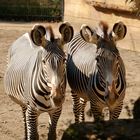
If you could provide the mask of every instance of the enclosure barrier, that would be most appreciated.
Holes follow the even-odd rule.
[[[7,0],[5,0],[0,1],[0,19],[13,20],[24,20],[28,21],[35,20],[39,20],[56,21],[61,21],[63,18],[63,12],[64,14],[63,7],[63,0],[28,0],[25,1],[21,0],[22,1],[15,0],[11,1]]]

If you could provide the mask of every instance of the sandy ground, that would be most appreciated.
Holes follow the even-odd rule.
[[[35,23],[14,23],[0,22],[0,140],[19,140],[23,138],[23,130],[22,115],[20,107],[8,98],[4,91],[3,82],[3,78],[6,67],[6,58],[8,50],[9,47],[14,40],[24,33],[30,30],[32,26]],[[131,113],[132,107],[133,107],[133,103],[140,95],[140,52],[134,52],[121,49],[119,49],[122,56],[123,57],[126,68],[127,76],[126,74],[127,82],[127,87],[126,94],[124,102],[124,105],[120,118],[131,118],[133,117]],[[62,114],[58,123],[57,132],[58,136],[58,140],[60,140],[62,135],[64,131],[69,125],[69,124],[74,122],[74,119],[72,111],[72,103],[70,93],[70,89],[71,88],[67,87],[66,94],[66,99],[63,108]],[[42,140],[47,139],[48,125],[48,114],[44,113],[40,115],[38,125],[40,140]],[[52,25],[55,31],[56,29],[58,35],[58,30],[59,24],[56,23]],[[91,118],[86,115],[86,121],[92,121],[92,118]]]

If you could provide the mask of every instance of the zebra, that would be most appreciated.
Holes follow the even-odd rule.
[[[78,32],[68,44],[68,48],[67,71],[67,78],[71,91],[73,103],[73,110],[75,118],[75,122],[77,123],[85,121],[84,111],[87,101],[90,101],[91,111],[94,117],[94,121],[104,120],[102,112],[105,107],[108,107],[109,111],[109,120],[113,120],[118,118],[122,109],[123,104],[123,100],[125,96],[126,84],[126,75],[124,63],[116,46],[116,41],[123,39],[125,37],[127,30],[126,25],[121,21],[114,24],[112,31],[108,32],[109,25],[104,21],[100,21],[98,28],[91,29],[88,25],[82,24],[79,34]],[[100,35],[98,34],[100,30]]]
[[[39,135],[37,129],[37,125],[38,117],[41,113],[46,112],[49,114],[49,125],[48,140],[56,140],[56,128],[58,120],[61,114],[62,106],[65,98],[66,80],[66,56],[64,50],[64,45],[69,42],[72,38],[74,33],[73,28],[68,22],[64,22],[59,26],[59,30],[61,37],[56,38],[54,35],[53,30],[51,26],[44,26],[40,24],[35,24],[31,30],[31,31],[24,34],[20,37],[13,43],[9,49],[8,60],[8,66],[4,78],[4,85],[6,94],[15,102],[21,106],[22,110],[24,123],[25,133],[25,140],[39,140]]]

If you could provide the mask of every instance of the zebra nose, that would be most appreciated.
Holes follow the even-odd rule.
[[[106,95],[111,93],[115,91],[115,84],[114,79],[110,85],[109,82],[106,82]]]
[[[109,100],[110,97],[112,97],[112,86],[111,85],[107,85],[105,91],[104,99],[107,100]]]
[[[108,86],[108,89],[109,95],[112,91],[112,86]]]
[[[64,95],[62,94],[61,89],[60,87],[53,87],[51,93],[51,98],[52,98],[55,105],[58,106],[62,104],[60,103],[62,103],[64,99]]]
[[[52,88],[51,93],[52,91],[53,96],[59,96],[61,94],[61,90],[60,86],[54,86],[53,84]]]
[[[60,88],[55,88],[54,91],[57,95],[58,94],[60,93]]]
[[[51,91],[52,89],[52,84],[51,83],[47,83],[48,85],[49,90]]]

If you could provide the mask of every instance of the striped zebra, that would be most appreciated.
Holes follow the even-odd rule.
[[[80,33],[76,34],[73,38],[68,44],[68,48],[67,71],[67,77],[71,90],[73,102],[73,110],[75,117],[75,122],[83,121],[85,120],[84,111],[87,101],[90,101],[91,111],[93,115],[95,120],[102,120],[103,118],[102,112],[105,106],[109,108],[109,119],[113,120],[118,118],[122,109],[123,101],[125,94],[126,84],[124,63],[116,46],[116,41],[123,39],[125,37],[127,30],[126,26],[121,22],[115,23],[111,32],[108,32],[108,26],[106,22],[101,21],[98,28],[92,29],[86,25],[82,25]],[[100,36],[98,31],[101,31]]]
[[[26,33],[17,39],[12,45],[9,50],[8,61],[8,67],[5,74],[4,80],[5,90],[9,97],[15,102],[20,105],[22,109],[24,122],[25,132],[25,140],[38,140],[39,136],[37,130],[37,124],[38,116],[44,112],[48,112],[50,118],[49,123],[49,127],[48,140],[56,140],[56,126],[61,113],[63,103],[65,98],[66,78],[66,66],[65,62],[66,58],[63,48],[64,44],[69,42],[73,36],[73,27],[69,23],[65,22],[60,25],[59,30],[61,34],[61,38],[55,38],[52,27],[51,26],[45,27],[41,25],[35,25],[29,33]]]

